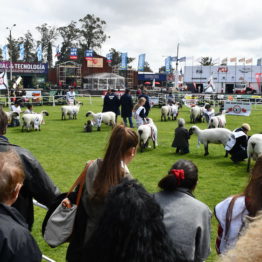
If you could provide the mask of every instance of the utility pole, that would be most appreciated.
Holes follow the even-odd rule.
[[[178,75],[179,77],[178,71],[178,67],[179,53],[179,42],[177,45],[177,52],[176,65],[176,69],[175,84],[175,88],[178,88]]]

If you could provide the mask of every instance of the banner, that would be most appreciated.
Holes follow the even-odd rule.
[[[19,45],[19,59],[17,60],[24,60],[24,50],[25,52],[24,44],[23,43]]]
[[[144,71],[145,59],[145,54],[141,54],[139,55],[138,66],[138,71]]]
[[[172,60],[171,56],[170,56],[166,58],[165,61],[165,71],[168,73],[172,72],[171,71],[171,58]]]
[[[262,64],[262,58],[258,58],[260,59],[257,59],[257,66],[261,66]]]
[[[3,59],[4,61],[8,60],[8,51],[7,53],[8,50],[7,45],[4,45],[2,49],[2,54],[3,52],[2,56],[3,54]]]
[[[93,50],[86,50],[85,53],[85,59],[88,61],[92,61],[93,57]]]
[[[230,62],[235,62],[236,64],[237,60],[237,57],[232,57],[234,58],[230,58]]]
[[[228,115],[248,116],[251,114],[251,103],[247,102],[237,102],[225,101],[224,104],[224,108],[227,112]]]
[[[35,63],[17,62],[13,62],[12,65],[12,72],[15,73],[32,73],[43,74],[47,74],[48,72],[48,64],[46,63]],[[0,72],[3,71],[10,72],[10,62],[6,61],[0,61]]]
[[[42,44],[39,44],[38,48],[37,46],[37,55],[38,61],[42,61],[43,56],[42,55]]]
[[[175,57],[171,57],[171,61],[174,62],[176,62],[178,60],[177,56],[173,56]]]
[[[121,61],[120,70],[127,70],[127,59],[128,61],[127,53],[121,53]]]
[[[87,67],[96,68],[103,68],[103,58],[92,58],[91,60],[87,60]]]
[[[253,59],[251,58],[247,59],[246,59],[245,63],[248,64],[252,64],[253,63]]]
[[[245,58],[241,58],[240,60],[239,58],[239,62],[245,63]]]
[[[0,90],[7,89],[8,87],[8,85],[7,74],[5,70],[4,72],[0,73]]]
[[[108,64],[109,63],[111,63],[113,58],[113,54],[112,53],[108,53],[106,56]]]
[[[59,44],[56,48],[56,52],[55,56],[57,57],[61,55]]]
[[[69,55],[70,59],[76,60],[78,57],[77,52],[77,48],[70,48],[70,57]]]
[[[186,57],[182,57],[177,60],[180,62],[185,62],[186,61]]]

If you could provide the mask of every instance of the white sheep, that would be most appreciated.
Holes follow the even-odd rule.
[[[169,105],[165,105],[161,107],[161,120],[162,122],[164,118],[164,121],[166,121],[168,117],[169,120],[171,110],[171,106]]]
[[[180,104],[178,103],[174,104],[173,103],[170,107],[170,114],[172,118],[172,120],[176,120],[178,115],[179,111]]]
[[[75,105],[65,105],[61,107],[62,115],[62,120],[65,120],[67,115],[69,116],[69,119],[77,119],[77,116],[79,112],[80,108],[80,103],[79,103]]]
[[[247,166],[247,170],[248,172],[250,168],[251,158],[255,161],[259,158],[258,157],[262,156],[262,134],[254,134],[249,138],[247,148],[248,162]]]
[[[35,113],[33,114],[24,114],[22,117],[23,123],[22,127],[22,131],[23,133],[25,126],[27,129],[28,132],[31,129],[40,131],[40,127],[42,123],[43,125],[44,120],[44,116],[48,116],[49,114],[48,112],[44,110],[43,112],[42,110],[40,114]]]
[[[157,136],[157,128],[152,119],[150,118],[147,119],[148,123],[146,124],[140,125],[137,131],[138,131],[139,138],[139,142],[141,153],[148,145],[149,139],[152,139],[153,143],[153,147],[156,148],[157,145],[158,147]]]
[[[8,119],[8,123],[11,123],[14,118],[19,116],[19,114],[18,113],[13,111],[8,111],[10,112],[5,112],[5,114],[6,114]]]
[[[91,111],[90,111],[86,113],[86,117],[90,116],[90,114],[93,118],[92,124],[95,126],[97,126],[97,131],[100,131],[101,129],[101,124],[104,123],[113,127],[115,126],[116,122],[115,123],[116,118],[116,114],[115,113],[110,111],[101,113],[94,113]]]
[[[196,105],[195,105],[191,107],[190,112],[190,122],[192,123],[196,123],[197,121],[202,122],[203,112],[203,108]]]
[[[230,130],[224,128],[214,129],[208,129],[202,130],[198,127],[196,126],[192,126],[189,130],[189,134],[192,135],[193,133],[197,135],[198,137],[198,146],[200,143],[204,145],[205,152],[205,156],[209,154],[208,149],[208,145],[209,143],[218,144],[222,144],[225,146],[227,143],[232,133]],[[227,156],[227,151],[226,154],[225,156]]]
[[[209,128],[224,128],[226,125],[226,110],[223,110],[221,115],[211,117],[209,121],[208,129]]]

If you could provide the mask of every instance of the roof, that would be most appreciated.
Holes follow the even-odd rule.
[[[90,75],[84,77],[84,79],[95,79],[93,78],[102,79],[115,79],[124,80],[125,78],[119,75],[112,73],[99,73]]]

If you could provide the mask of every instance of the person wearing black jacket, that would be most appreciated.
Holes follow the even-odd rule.
[[[149,95],[148,97],[146,89],[143,89],[142,93],[138,98],[138,99],[142,97],[144,97],[146,99],[146,103],[145,103],[144,107],[146,111],[145,116],[146,114],[146,118],[147,117],[149,113],[151,106],[150,108]]]
[[[22,261],[31,262],[38,262],[42,261],[42,255],[34,239],[30,233],[23,217],[15,208],[11,207],[11,204],[15,202],[23,183],[24,177],[23,167],[21,161],[15,151],[0,152],[0,227],[0,261],[6,261],[18,262]]]
[[[120,115],[120,111],[119,108],[120,104],[120,100],[119,99],[115,93],[115,90],[108,90],[108,93],[105,95],[104,100],[103,108],[102,112],[106,112],[111,111],[115,113],[116,115],[116,119],[117,121],[117,116]]]
[[[123,119],[125,126],[127,126],[127,119],[129,120],[130,128],[133,128],[132,115],[133,106],[133,102],[132,98],[130,94],[130,90],[128,89],[126,89],[125,92],[125,94],[121,96],[120,100],[121,110],[121,116]]]
[[[24,167],[25,179],[23,186],[20,191],[20,193],[16,201],[12,206],[16,208],[24,217],[31,231],[33,225],[34,219],[33,198],[42,204],[47,206],[49,208],[53,202],[60,193],[59,189],[55,186],[40,164],[29,151],[14,144],[11,144],[5,136],[7,126],[8,122],[7,117],[4,111],[0,107],[0,152],[5,152],[11,149],[15,151],[19,156],[22,161]]]

